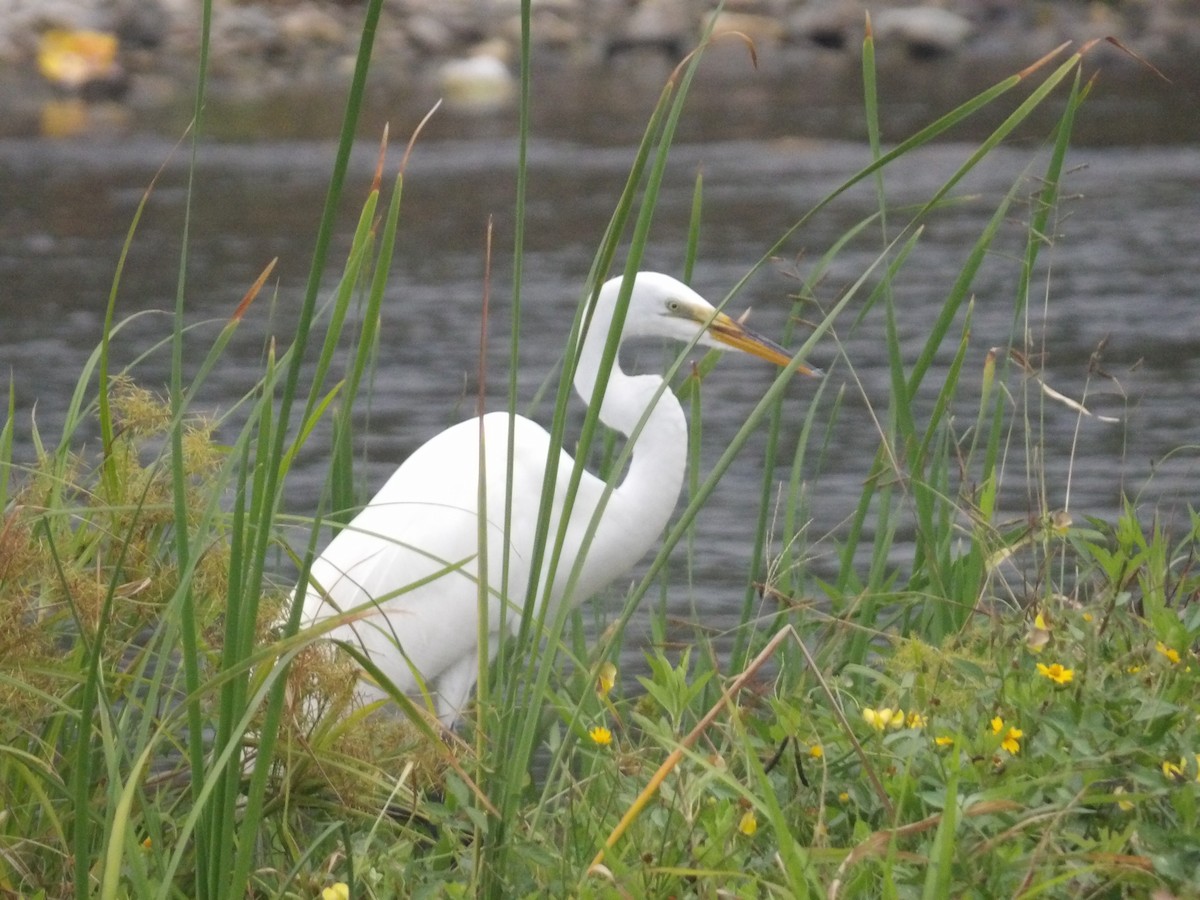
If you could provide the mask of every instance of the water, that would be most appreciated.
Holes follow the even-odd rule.
[[[1177,521],[1196,494],[1200,437],[1200,231],[1200,153],[1184,145],[1076,149],[1062,207],[1034,278],[1029,323],[1047,386],[1121,422],[1082,418],[1062,403],[1046,401],[1043,419],[1049,507],[1112,517],[1124,492],[1138,496],[1143,511]],[[514,187],[515,146],[488,128],[461,124],[417,146],[408,173],[393,277],[384,309],[383,346],[369,418],[364,407],[365,483],[373,490],[418,443],[473,411],[486,221],[495,220],[493,358],[504,358]],[[25,137],[0,140],[0,366],[11,375],[17,401],[17,459],[32,458],[31,421],[51,445],[82,367],[99,338],[108,291],[128,225],[150,177],[171,151],[168,140],[147,136],[124,140],[47,143]],[[334,148],[322,140],[207,145],[200,158],[187,295],[188,320],[200,324],[188,341],[193,366],[268,260],[278,256],[276,302],[260,298],[209,382],[201,404],[227,411],[258,377],[267,335],[289,336],[300,299]],[[706,201],[695,287],[718,300],[814,202],[869,159],[861,143],[807,137],[778,128],[759,135],[699,139],[694,131],[675,147],[645,267],[679,272],[695,176],[703,170]],[[522,397],[528,401],[555,371],[581,284],[632,159],[631,144],[610,134],[603,140],[540,135],[532,144],[526,246]],[[976,237],[1014,180],[1024,178],[1009,220],[974,283],[975,310],[963,382],[977,386],[988,347],[1007,346],[1029,203],[1043,157],[1021,144],[1001,150],[954,193],[962,199],[936,215],[894,287],[906,360],[912,362]],[[888,384],[879,311],[854,330],[848,315],[812,357],[845,399],[834,433],[836,448],[809,471],[814,568],[828,570],[832,536],[851,513],[875,450]],[[699,519],[694,579],[673,581],[670,606],[682,614],[694,606],[717,628],[734,621],[744,589],[762,475],[760,438],[749,445]],[[146,208],[122,278],[117,317],[173,307],[187,169],[183,153],[168,165]],[[871,186],[854,189],[788,239],[735,303],[754,306],[753,326],[768,335],[781,335],[797,282],[843,232],[876,208]],[[704,385],[704,466],[710,466],[775,374],[755,361],[729,357]],[[921,202],[968,157],[974,146],[949,143],[922,149],[886,175],[893,204]],[[113,347],[119,364],[136,360],[141,384],[163,387],[169,372],[167,315],[147,314],[126,324]],[[826,308],[873,263],[880,242],[871,238],[843,254],[815,290]],[[297,465],[287,494],[290,512],[310,513],[320,497],[324,458],[318,446]],[[374,146],[366,140],[356,160],[333,266],[338,267],[374,164]],[[1003,512],[1018,519],[1035,507],[1015,440]],[[784,460],[788,458],[816,384],[799,379],[788,390]],[[939,387],[949,358],[940,358],[926,381],[930,395]],[[653,346],[634,356],[647,368],[661,359]],[[1102,373],[1088,376],[1089,361],[1103,343]],[[1014,394],[1039,387],[1014,375],[1007,384]],[[974,419],[969,402],[960,411],[960,434]],[[493,394],[502,396],[503,374],[495,372]]]

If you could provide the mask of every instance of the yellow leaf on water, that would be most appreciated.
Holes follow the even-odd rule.
[[[90,81],[106,78],[115,74],[118,39],[114,34],[98,31],[51,29],[41,35],[37,57],[38,68],[44,77],[53,82],[69,88],[77,88]]]

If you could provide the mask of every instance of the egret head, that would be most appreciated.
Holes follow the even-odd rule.
[[[772,341],[751,331],[723,312],[719,312],[704,298],[687,286],[670,276],[651,272],[642,272],[637,275],[626,319],[625,335],[659,336],[683,342],[691,341],[699,335],[698,344],[719,349],[733,348],[785,367],[791,362],[792,354]],[[615,279],[605,284],[605,290],[611,290],[614,303],[619,290],[620,279]],[[819,374],[818,370],[801,365],[796,371],[809,375]]]

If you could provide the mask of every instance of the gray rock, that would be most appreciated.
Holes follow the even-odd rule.
[[[807,4],[787,18],[785,25],[787,39],[796,43],[809,44],[829,50],[838,51],[859,48],[864,37],[865,11],[855,2],[819,2]]]
[[[530,28],[532,42],[538,46],[561,48],[579,45],[584,37],[578,7],[574,3],[557,0],[545,0],[533,4]],[[519,43],[521,29],[519,8],[511,13],[503,24],[501,31],[515,46]]]
[[[214,8],[211,42],[214,68],[219,72],[226,68],[241,69],[260,60],[278,58],[284,53],[285,41],[277,19],[259,7],[221,5]],[[196,40],[199,36],[197,26]]]
[[[605,56],[609,58],[626,50],[641,48],[659,49],[673,58],[680,58],[692,47],[698,34],[697,24],[693,19],[685,0],[642,0],[635,5],[631,13],[618,19],[606,42]]]
[[[78,29],[111,30],[111,18],[105,15],[98,2],[79,2],[75,0],[0,0],[0,61],[25,61],[34,59],[40,33],[50,29]]]
[[[448,60],[441,65],[437,73],[439,88],[448,108],[471,112],[488,112],[505,107],[512,101],[516,91],[515,79],[502,57],[507,47],[490,43],[475,49],[470,56]]]
[[[124,48],[157,48],[165,42],[170,34],[173,22],[172,13],[161,3],[156,0],[142,0],[142,2],[126,2],[116,17],[115,28]]]
[[[348,42],[349,37],[348,30],[338,18],[326,10],[310,4],[306,4],[284,12],[279,18],[280,33],[290,46],[309,44],[343,46]]]
[[[406,24],[407,39],[419,50],[430,55],[443,55],[449,53],[455,46],[457,41],[454,31],[437,16],[423,13],[411,15]]]
[[[931,6],[886,9],[873,18],[874,33],[879,43],[895,39],[903,43],[912,57],[929,59],[952,54],[962,46],[973,31],[972,23],[964,17],[947,9]]]

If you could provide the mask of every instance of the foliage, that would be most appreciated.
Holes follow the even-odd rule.
[[[842,530],[820,538],[805,529],[807,483],[819,481],[846,395],[823,383],[786,461],[782,373],[710,473],[692,472],[688,502],[647,574],[595,646],[582,640],[580,618],[543,621],[528,613],[515,643],[481,682],[477,710],[460,734],[439,735],[410,701],[402,714],[353,704],[354,660],[320,641],[269,576],[282,550],[303,579],[328,521],[342,523],[355,505],[350,411],[369,376],[399,214],[403,171],[384,202],[383,164],[362,209],[341,279],[325,305],[318,302],[380,5],[372,2],[308,287],[292,341],[268,347],[256,389],[220,422],[199,417],[193,399],[268,276],[250,288],[185,386],[183,282],[171,335],[172,383],[164,398],[145,391],[133,372],[109,373],[114,303],[54,448],[33,431],[38,463],[17,471],[12,396],[0,443],[0,888],[2,896],[308,897],[511,896],[1116,896],[1185,891],[1200,879],[1198,684],[1200,514],[1170,528],[1129,504],[1109,520],[1078,521],[1053,504],[1037,459],[1039,408],[1054,396],[1038,386],[1028,301],[1057,208],[1073,120],[1087,93],[1081,52],[1010,77],[888,151],[878,138],[872,38],[864,46],[865,105],[874,161],[811,208],[747,274],[768,262],[797,230],[857,183],[874,185],[880,208],[812,263],[796,295],[796,364],[822,339],[854,382],[847,339],[874,317],[882,319],[892,373],[887,410],[876,414],[878,454]],[[731,648],[698,627],[686,650],[654,649],[645,676],[621,679],[615,670],[624,626],[658,580],[748,434],[770,429],[754,572]],[[1040,106],[1061,103],[1059,124],[1034,160],[1037,190],[1023,208],[1024,176],[995,205],[915,360],[901,356],[892,283],[919,258],[924,225],[955,201],[957,185]],[[636,271],[698,54],[673,74],[654,113],[588,280],[591,291],[620,258]],[[898,210],[888,203],[888,166],[1024,85],[1033,86],[923,206]],[[986,353],[982,372],[970,373],[972,280],[1003,224],[1022,214],[1026,240],[1014,289],[1011,345]],[[307,442],[329,439],[328,495],[317,516],[288,530],[278,511],[292,461]],[[866,247],[872,260],[835,300],[818,303],[822,278],[840,254]],[[680,388],[700,437],[700,394],[711,357]],[[568,353],[551,432],[563,435],[572,359]],[[1030,501],[1018,519],[1002,514],[1013,480]],[[522,149],[528,137],[528,17],[525,13]],[[519,359],[520,215],[512,353]],[[704,190],[698,181],[688,266],[694,258]],[[80,435],[95,422],[101,446],[89,454]],[[594,410],[584,427],[582,461],[597,431]],[[783,501],[776,502],[778,468],[788,473]],[[542,534],[540,552],[554,553],[554,535]],[[577,348],[583,303],[568,342]]]

